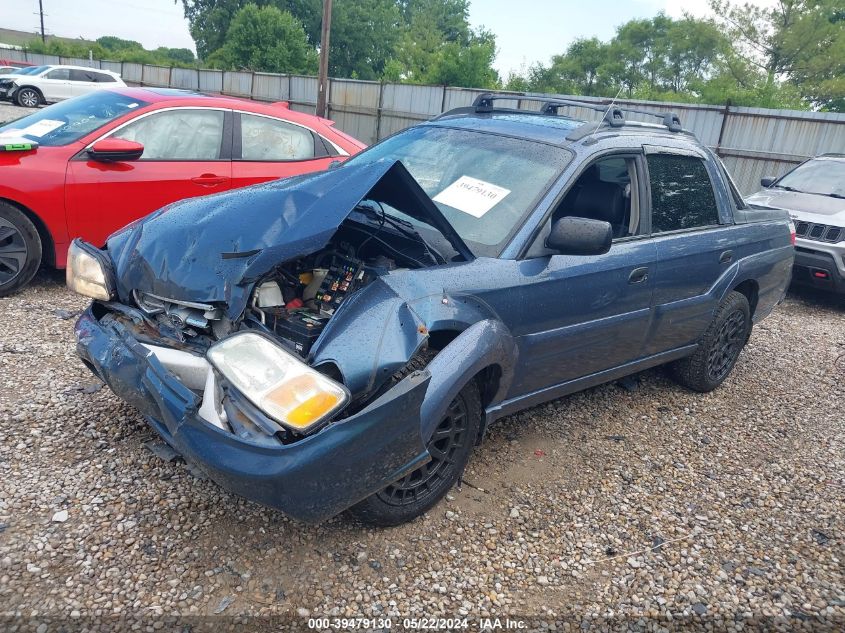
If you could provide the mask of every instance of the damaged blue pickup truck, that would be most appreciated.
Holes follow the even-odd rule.
[[[104,250],[75,240],[68,257],[68,287],[95,300],[75,325],[80,357],[118,396],[138,409],[167,443],[221,486],[305,522],[319,522],[348,509],[361,520],[380,525],[401,524],[429,510],[456,483],[490,423],[516,411],[661,364],[684,386],[702,392],[716,388],[730,373],[756,324],[783,299],[792,269],[794,230],[785,211],[748,208],[717,157],[681,127],[676,116],[659,114],[657,123],[633,122],[617,107],[597,106],[601,120],[588,122],[558,114],[565,107],[591,107],[581,102],[551,101],[538,112],[496,105],[502,97],[482,94],[473,106],[454,110],[388,138],[335,169],[171,205],[111,235]]]

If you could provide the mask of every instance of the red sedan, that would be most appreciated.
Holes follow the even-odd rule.
[[[0,297],[27,285],[43,261],[58,268],[65,267],[67,247],[75,236],[102,247],[108,235],[122,226],[178,199],[220,192],[265,181],[326,169],[333,161],[342,161],[365,147],[362,143],[334,128],[332,121],[290,110],[285,103],[269,104],[171,89],[123,88],[102,90],[59,103],[0,127]]]

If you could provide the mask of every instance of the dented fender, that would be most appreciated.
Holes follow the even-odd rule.
[[[432,377],[420,410],[420,435],[426,440],[430,437],[451,402],[469,381],[481,371],[491,366],[499,367],[498,385],[485,406],[501,401],[507,392],[514,373],[514,366],[517,361],[518,350],[508,328],[499,320],[485,319],[467,328],[444,348],[431,362],[427,368]]]

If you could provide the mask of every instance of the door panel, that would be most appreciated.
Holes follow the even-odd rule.
[[[141,142],[146,149],[140,160],[121,162],[100,162],[89,159],[84,152],[69,162],[65,192],[69,230],[72,237],[81,236],[98,246],[115,230],[170,203],[181,199],[225,191],[231,188],[231,160],[216,158],[225,152],[224,130],[232,129],[224,124],[226,114],[224,110],[180,108],[156,112],[133,121],[108,136]]]
[[[638,269],[652,270],[656,260],[656,248],[648,239],[615,243],[608,254],[597,256],[556,256],[527,260],[520,263],[523,278],[521,294],[527,317],[523,323],[516,326],[520,356],[519,366],[509,397],[513,397],[558,384],[626,363],[640,358],[650,318],[653,284],[650,272],[633,274]]]
[[[709,174],[702,159],[694,156],[668,153],[654,153],[647,157],[651,195],[650,214],[658,261],[655,272],[654,321],[646,348],[647,353],[657,353],[693,343],[699,338],[710,322],[717,306],[718,296],[711,290],[736,259],[734,226],[720,226],[718,207]]]
[[[69,78],[70,74],[69,69],[55,69],[50,71],[40,78],[38,85],[47,101],[57,101],[70,98],[74,95]]]
[[[329,156],[318,136],[310,129],[270,117],[244,113],[236,114],[235,138],[235,157],[233,161],[233,187],[240,187],[270,180],[323,170],[337,157]]]

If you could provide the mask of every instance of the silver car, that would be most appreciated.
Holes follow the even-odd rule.
[[[796,226],[796,252],[793,273],[793,283],[812,286],[845,295],[845,154],[824,154],[804,162],[780,178],[763,178],[760,183],[764,188],[746,199],[752,205],[787,209]]]

